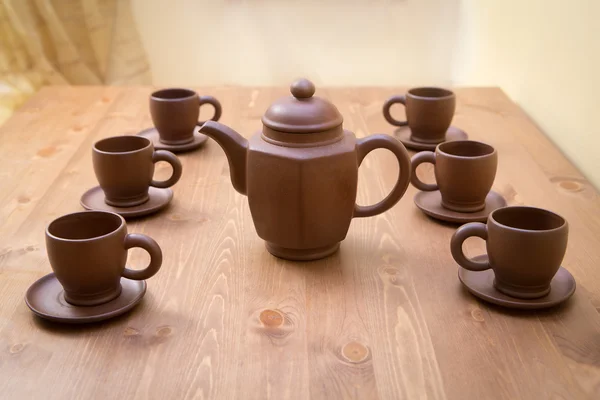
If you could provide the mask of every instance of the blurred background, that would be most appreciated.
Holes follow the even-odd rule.
[[[594,115],[600,111],[600,0],[317,0],[0,0],[0,125],[24,101],[44,85],[127,85],[194,86],[245,85],[261,86],[286,85],[299,76],[310,77],[318,86],[500,86],[563,151],[596,186],[600,187],[600,130]]]

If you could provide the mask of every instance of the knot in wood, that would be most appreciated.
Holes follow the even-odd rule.
[[[369,355],[369,351],[368,347],[356,341],[351,341],[344,345],[341,350],[341,354],[343,358],[347,361],[351,363],[357,364],[366,361]]]
[[[262,311],[259,317],[262,324],[267,327],[278,327],[282,325],[284,321],[284,318],[282,314],[275,310],[267,309]]]
[[[25,346],[21,343],[17,343],[10,347],[10,350],[9,350],[11,354],[15,354],[21,352],[24,348]]]
[[[159,337],[167,337],[171,335],[173,331],[171,327],[167,326],[163,326],[158,328],[157,327],[156,335]]]
[[[559,183],[560,187],[568,191],[575,192],[577,192],[583,190],[583,188],[581,184],[575,181],[563,181]]]
[[[139,335],[140,332],[136,329],[132,327],[126,327],[123,333],[125,337],[135,336]]]
[[[484,322],[485,320],[483,316],[482,311],[478,308],[476,308],[471,311],[471,315],[474,320],[478,322]]]
[[[402,284],[402,275],[400,270],[396,268],[392,267],[385,267],[382,272],[384,273],[381,276],[382,280],[389,282],[392,285],[397,286],[401,286]]]

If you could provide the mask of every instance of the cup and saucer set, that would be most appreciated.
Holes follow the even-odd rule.
[[[173,197],[173,191],[169,188],[179,181],[182,174],[182,165],[179,159],[171,152],[164,150],[155,150],[153,144],[149,139],[139,136],[116,136],[100,140],[93,145],[92,155],[94,171],[99,184],[85,192],[80,199],[81,206],[89,210],[100,210],[114,212],[126,218],[139,217],[155,213],[166,207],[171,201]],[[170,164],[173,171],[171,177],[164,181],[157,181],[153,179],[155,162],[164,161]]]
[[[410,149],[423,151],[414,155],[411,161],[411,184],[421,191],[414,198],[415,205],[424,213],[432,218],[452,223],[485,222],[489,214],[496,209],[507,205],[505,199],[498,193],[491,189],[495,177],[498,161],[497,151],[489,144],[468,140],[468,135],[461,129],[451,126],[456,106],[456,95],[451,91],[443,88],[431,87],[419,87],[408,90],[406,94],[392,96],[383,104],[383,116],[391,125],[401,127],[394,132],[394,136]],[[416,169],[422,163],[434,163],[436,183],[430,184],[422,182],[417,176]],[[391,116],[391,107],[395,104],[405,105],[407,121],[400,121]]]
[[[125,219],[142,217],[159,212],[169,205],[173,198],[172,186],[182,177],[182,164],[173,152],[186,152],[197,149],[206,142],[207,137],[197,132],[202,122],[198,122],[200,105],[211,104],[215,110],[212,120],[219,120],[222,111],[220,103],[213,96],[201,96],[188,89],[175,88],[156,91],[150,95],[150,113],[156,128],[147,129],[135,135],[115,136],[99,140],[92,147],[93,168],[99,185],[87,190],[79,201],[86,211],[73,213],[57,218],[48,225],[45,232],[47,253],[53,272],[36,281],[26,292],[25,301],[34,314],[44,319],[62,323],[75,324],[98,322],[121,315],[139,304],[146,292],[146,280],[157,273],[162,263],[162,252],[158,244],[149,236],[138,234],[128,234]],[[128,249],[134,247],[144,248],[150,255],[150,264],[145,270],[132,270],[125,267]],[[172,171],[171,177],[163,181],[154,180],[155,162],[164,161],[170,164]]]
[[[191,90],[179,88],[170,88],[157,91],[151,94],[149,104],[150,112],[154,126],[136,134],[152,141],[155,149],[170,151],[174,153],[180,153],[192,151],[202,147],[208,139],[206,135],[199,133],[199,128],[205,123],[198,121],[201,106],[205,104],[213,105],[214,111],[211,121],[218,121],[222,114],[222,107],[220,103],[215,97],[206,95],[202,96]]]
[[[498,161],[497,150],[490,145],[482,142],[468,140],[459,140],[440,143],[434,151],[425,151],[415,154],[411,160],[411,184],[421,191],[414,196],[415,205],[424,213],[432,218],[452,223],[485,222],[489,214],[496,209],[507,206],[506,200],[498,193],[491,189],[495,178]],[[416,168],[423,163],[430,163],[434,165],[435,183],[425,183],[417,177]]]
[[[468,291],[482,300],[508,308],[527,309],[540,309],[555,306],[569,299],[575,291],[575,279],[561,264],[566,251],[568,228],[566,220],[555,213],[535,207],[509,206],[501,195],[491,190],[497,168],[497,152],[491,145],[467,139],[440,143],[434,152],[425,151],[415,154],[411,160],[411,182],[420,192],[415,195],[414,202],[421,211],[432,218],[452,223],[464,224],[456,231],[451,241],[451,253],[459,266],[459,280]],[[487,254],[478,256],[471,260],[466,258],[462,251],[462,242],[472,235],[486,240]],[[418,165],[425,162],[433,162],[436,184],[423,183],[417,176],[416,169]]]
[[[469,139],[467,133],[460,129],[451,125],[456,106],[456,95],[451,91],[443,88],[431,87],[418,87],[410,89],[405,95],[395,95],[388,99],[383,105],[383,115],[387,122],[398,127],[393,135],[409,149],[414,150],[434,150],[440,142]],[[391,107],[396,104],[400,104],[405,107],[407,121],[401,121],[394,118],[391,114]]]
[[[51,222],[46,229],[46,245],[49,261],[54,272],[41,278],[30,287],[26,294],[26,303],[33,312],[40,317],[52,321],[71,324],[96,322],[115,317],[129,311],[141,301],[146,291],[146,280],[157,273],[162,263],[162,253],[158,244],[148,236],[139,234],[128,234],[125,219],[151,214],[159,211],[166,207],[173,198],[173,191],[169,188],[181,178],[182,165],[174,154],[163,150],[154,150],[152,142],[146,138],[138,136],[117,136],[100,140],[94,144],[92,154],[94,170],[100,185],[85,192],[80,201],[86,211],[65,215]],[[149,266],[141,271],[125,268],[128,248],[141,247],[149,253],[151,258]],[[153,181],[154,162],[165,161],[171,164],[174,173],[165,181]]]
[[[386,103],[383,114],[390,122],[389,107],[395,103],[406,104],[408,122],[394,122],[406,126],[398,141],[393,136],[381,134],[358,138],[343,127],[343,116],[329,100],[315,96],[315,84],[302,78],[291,85],[291,95],[274,102],[262,118],[263,128],[249,139],[215,120],[222,114],[217,100],[186,89],[162,89],[150,95],[150,111],[156,128],[130,136],[109,137],[94,143],[92,151],[93,168],[99,185],[82,194],[81,204],[87,211],[77,212],[54,219],[46,228],[46,249],[53,272],[36,281],[27,291],[25,301],[34,314],[49,320],[66,323],[86,323],[104,320],[127,312],[141,301],[146,291],[146,280],[156,274],[162,265],[162,250],[150,236],[128,233],[125,219],[152,214],[164,209],[174,197],[171,188],[182,177],[182,164],[173,152],[188,151],[198,147],[206,140],[203,134],[214,139],[227,155],[233,189],[249,198],[250,209],[257,233],[273,256],[293,261],[306,261],[324,258],[338,251],[354,218],[372,217],[390,209],[403,197],[410,182],[421,191],[413,198],[418,209],[435,219],[462,224],[451,238],[450,251],[459,268],[458,279],[468,291],[479,298],[504,307],[534,309],[556,306],[571,297],[576,287],[574,278],[561,264],[567,248],[568,225],[566,220],[553,212],[533,207],[509,206],[501,195],[491,190],[496,174],[499,155],[492,145],[468,139],[464,132],[450,127],[455,105],[455,95],[446,89],[420,88],[410,90],[406,96],[395,96]],[[399,165],[398,178],[390,193],[378,203],[366,206],[356,205],[358,170],[363,159],[374,149],[386,149],[393,153]],[[150,264],[143,271],[126,268],[128,248],[143,247],[150,255]],[[486,240],[487,254],[469,260],[462,251],[462,242],[472,235]],[[417,177],[416,168],[425,162],[434,164],[435,183],[424,183]],[[201,104],[212,104],[216,110],[213,120],[202,124],[199,134],[196,129]],[[169,180],[154,181],[154,163],[168,161],[173,171]],[[403,143],[410,147],[425,150],[410,157]],[[287,182],[286,190],[281,190],[281,182]]]
[[[499,306],[521,309],[541,309],[555,306],[572,297],[576,287],[574,278],[561,264],[566,251],[568,225],[565,219],[554,213],[540,208],[520,206],[508,206],[502,195],[492,190],[497,170],[498,154],[495,148],[489,144],[468,139],[466,132],[450,126],[455,110],[455,94],[449,90],[432,87],[410,89],[406,95],[393,96],[384,103],[383,116],[390,124],[401,127],[394,134],[406,147],[422,151],[411,157],[411,184],[420,191],[413,198],[418,209],[433,219],[462,225],[451,239],[451,254],[459,266],[458,277],[463,286],[476,297]],[[468,259],[462,251],[462,243],[469,236],[476,236],[486,240],[487,254]],[[416,169],[422,163],[431,163],[434,167],[435,183],[425,183],[417,176]],[[406,107],[407,121],[398,121],[391,116],[390,107],[398,103]]]
[[[144,130],[133,136],[121,136],[108,138],[95,143],[93,147],[93,164],[95,173],[100,185],[88,190],[81,198],[80,203],[85,209],[111,211],[127,218],[137,218],[155,213],[166,207],[173,199],[173,192],[170,188],[180,179],[182,171],[181,161],[172,153],[188,152],[200,148],[209,137],[198,132],[199,128],[204,122],[198,121],[201,106],[205,104],[213,105],[215,111],[211,120],[217,121],[221,116],[222,110],[220,102],[212,96],[201,96],[192,90],[179,88],[171,88],[156,91],[151,94],[149,100],[149,108],[154,127]],[[173,169],[172,176],[165,181],[156,181],[152,179],[154,164],[159,161],[167,161]]]
[[[34,314],[42,318],[56,322],[75,324],[97,322],[118,316],[132,309],[141,301],[146,291],[146,280],[155,275],[162,265],[162,252],[158,244],[148,236],[140,234],[128,234],[124,218],[117,214],[104,211],[84,211],[70,214],[57,218],[48,225],[45,235],[47,253],[53,272],[36,281],[26,292],[25,301]],[[125,267],[128,249],[140,246],[150,254],[150,264],[144,270],[132,270]]]
[[[497,209],[491,213],[486,224],[475,222],[462,225],[453,235],[451,241],[451,254],[459,266],[458,279],[470,293],[483,300],[503,307],[529,310],[549,308],[565,302],[572,296],[576,288],[575,280],[571,273],[561,265],[566,252],[568,237],[568,223],[563,217],[550,211],[533,207],[514,206]],[[465,256],[462,249],[463,242],[470,237],[479,237],[486,241],[487,254],[470,259]]]

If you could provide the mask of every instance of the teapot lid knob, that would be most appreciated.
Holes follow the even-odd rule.
[[[297,80],[291,84],[290,89],[293,96],[298,99],[303,99],[310,98],[314,95],[315,91],[315,85],[307,79],[303,78]]]
[[[298,134],[313,133],[317,133],[336,128],[340,129],[343,121],[342,115],[332,103],[325,99],[315,96],[315,85],[309,80],[304,78],[297,80],[291,84],[290,89],[292,96],[288,96],[278,99],[270,106],[262,117],[262,121],[265,127],[275,131]]]

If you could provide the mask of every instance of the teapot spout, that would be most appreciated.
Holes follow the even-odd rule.
[[[234,130],[220,123],[213,121],[207,121],[201,127],[199,132],[208,136],[215,140],[223,149],[227,157],[230,170],[230,175],[233,187],[240,193],[246,195],[246,180],[247,156],[249,145],[247,140]]]

